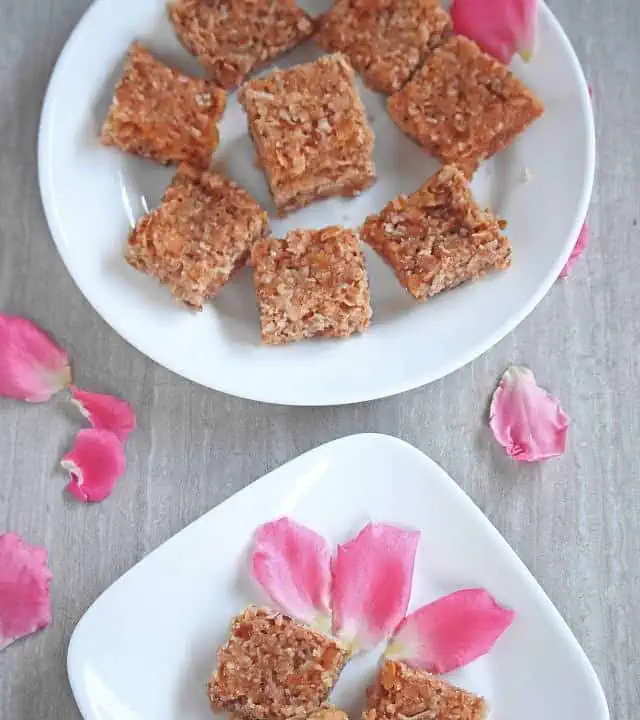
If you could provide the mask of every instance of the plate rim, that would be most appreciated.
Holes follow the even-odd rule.
[[[69,640],[66,666],[67,674],[75,702],[85,720],[95,720],[82,700],[81,684],[76,674],[75,655],[85,621],[100,605],[107,601],[112,592],[153,556],[158,554],[171,542],[202,523],[225,506],[240,502],[242,497],[254,490],[255,486],[267,485],[274,476],[308,462],[314,457],[333,452],[337,448],[371,442],[384,447],[386,452],[392,453],[396,452],[411,456],[412,462],[429,469],[432,475],[428,481],[439,483],[471,512],[483,529],[501,549],[511,565],[515,565],[527,583],[527,589],[544,608],[545,615],[553,627],[554,633],[560,633],[568,643],[575,658],[589,678],[590,685],[594,688],[599,699],[598,715],[604,720],[611,720],[606,696],[599,678],[589,658],[562,615],[533,574],[506,539],[473,500],[444,468],[423,452],[406,441],[391,435],[380,433],[353,433],[319,445],[294,457],[252,481],[243,488],[208,510],[145,555],[112,583],[90,604],[76,624]]]
[[[593,191],[596,163],[596,140],[594,115],[584,71],[571,42],[561,24],[544,0],[539,0],[539,11],[551,25],[568,58],[578,80],[580,98],[587,131],[586,168],[577,213],[557,260],[532,297],[483,339],[434,368],[413,376],[384,382],[369,390],[341,391],[337,396],[329,386],[322,397],[307,398],[299,395],[272,394],[268,385],[258,391],[244,391],[237,382],[218,377],[212,380],[196,377],[180,368],[178,363],[165,362],[143,348],[145,344],[141,339],[132,337],[115,317],[107,318],[98,307],[102,304],[92,298],[90,290],[82,279],[81,273],[74,271],[66,259],[63,240],[64,232],[56,216],[53,194],[49,192],[50,184],[45,183],[46,149],[52,140],[49,120],[54,102],[53,92],[63,65],[84,28],[101,6],[114,2],[114,0],[95,0],[82,15],[68,37],[50,75],[42,104],[38,129],[37,156],[38,185],[47,225],[58,254],[78,290],[98,316],[129,345],[156,364],[196,385],[242,399],[282,406],[321,407],[346,405],[386,398],[426,386],[451,374],[484,354],[517,328],[534,310],[550,290],[573,250],[588,211]]]

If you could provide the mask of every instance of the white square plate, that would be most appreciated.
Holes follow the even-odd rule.
[[[262,478],[184,529],[128,572],[97,600],[76,627],[68,653],[68,672],[75,697],[86,720],[208,720],[211,716],[204,687],[214,666],[217,647],[224,641],[231,618],[249,603],[262,601],[246,570],[246,553],[256,526],[285,514],[314,528],[335,543],[345,541],[371,519],[417,528],[423,531],[416,566],[411,606],[415,607],[462,587],[483,586],[518,614],[516,620],[491,653],[454,674],[450,679],[468,689],[485,695],[492,707],[491,720],[609,720],[606,701],[594,670],[562,618],[527,569],[476,506],[438,465],[410,446],[392,437],[366,434],[348,437],[317,448]],[[357,717],[365,689],[373,674],[377,658],[372,654],[351,661],[343,673],[331,699]]]

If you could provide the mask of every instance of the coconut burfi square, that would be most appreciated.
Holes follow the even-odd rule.
[[[416,299],[423,300],[449,288],[481,276],[491,270],[508,268],[511,260],[511,247],[508,239],[500,233],[505,223],[488,211],[481,209],[475,201],[463,173],[456,166],[445,166],[411,196],[401,195],[390,201],[380,213],[368,217],[361,230],[361,238],[374,249],[393,270],[401,283]]]
[[[252,248],[252,264],[259,309],[262,339],[266,344],[281,344],[315,336],[340,337],[363,331],[368,327],[372,312],[370,303],[369,286],[363,254],[356,233],[338,226],[317,230],[298,230],[291,232],[282,240],[271,237],[258,241]]]
[[[388,110],[398,126],[444,164],[457,164],[470,177],[481,162],[507,146],[543,113],[543,104],[507,67],[482,51],[473,41],[461,36],[454,36],[434,51],[405,87],[388,99]]]
[[[355,85],[353,69],[341,54],[334,54],[287,70],[277,71],[249,82],[240,89],[239,99],[245,109],[258,160],[266,176],[278,213],[284,215],[316,200],[334,195],[351,196],[358,194],[375,180],[375,168],[372,158],[374,135],[368,123],[365,110]]]
[[[489,710],[487,702],[482,698],[455,686],[445,680],[409,666],[405,663],[386,660],[380,669],[372,685],[368,691],[363,720],[406,720],[410,718],[420,718],[426,720],[486,720]]]
[[[217,124],[225,108],[226,92],[209,82],[182,74],[158,60],[142,45],[135,43],[130,48],[123,74],[117,85],[113,99],[101,132],[101,141],[105,144],[152,159],[163,164],[187,162],[196,167],[205,168],[210,164],[211,155],[217,146],[219,139]]]
[[[168,5],[169,18],[182,45],[197,58],[217,84],[226,89],[236,88],[248,74],[288,51],[312,34],[314,27],[311,18],[291,0],[177,0]]]
[[[371,89],[390,94],[402,88],[430,52],[451,34],[451,18],[436,0],[337,0],[331,10],[321,18],[314,39],[321,47],[330,52],[340,51],[344,53]]]
[[[245,190],[224,176],[211,172],[200,172],[188,166],[181,166],[158,207],[141,218],[129,236],[125,256],[130,265],[166,284],[176,298],[193,308],[201,310],[204,301],[214,296],[232,276],[248,259],[253,242],[265,235],[269,226],[268,215]]]
[[[313,630],[285,616],[263,608],[250,607],[233,621],[229,640],[218,651],[216,668],[208,684],[208,695],[213,712],[225,712],[245,720],[300,720],[320,709],[324,704],[349,656],[347,649],[338,641]]]

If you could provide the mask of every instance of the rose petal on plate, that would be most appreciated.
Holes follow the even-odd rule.
[[[71,386],[72,402],[89,421],[94,428],[109,430],[115,434],[122,443],[136,427],[136,417],[132,408],[126,401],[111,395],[91,392]]]
[[[499,638],[515,619],[515,613],[499,605],[485,589],[465,589],[441,598],[413,612],[400,623],[385,654],[389,659],[402,660],[409,664],[435,674],[450,672],[467,664],[489,652]]]
[[[51,338],[30,320],[17,316],[0,314],[0,395],[30,402],[44,402],[71,382],[71,372],[67,353],[53,342]]]
[[[388,637],[406,614],[411,592],[415,556],[420,536],[418,531],[410,531],[380,523],[369,523],[353,540],[338,546],[333,572],[333,584],[332,601],[334,633],[355,651],[371,649]]]
[[[519,461],[533,462],[561,455],[565,452],[569,420],[556,398],[538,386],[531,370],[525,367],[513,365],[506,370],[495,392],[491,403],[489,423],[496,439],[505,449],[508,455]]]
[[[288,614],[310,625],[327,632],[331,630],[330,607],[331,577],[331,550],[326,540],[314,531],[288,518],[284,517],[265,524],[256,530],[251,557],[251,566],[254,577],[270,598]]]
[[[46,627],[51,623],[51,608],[49,587],[52,575],[47,566],[47,553],[45,549],[27,544],[20,536],[14,533],[0,534],[0,651],[16,640]]]
[[[534,55],[537,30],[538,4],[537,0],[452,0],[451,13],[454,31],[473,40],[486,52],[505,64],[509,64],[514,54],[519,53],[526,62]]]
[[[587,223],[585,222],[579,234],[578,238],[567,262],[560,273],[560,278],[566,278],[588,245],[589,235],[589,229]]]
[[[123,445],[115,434],[107,430],[91,428],[80,430],[76,436],[72,450],[61,459],[61,466],[69,472],[70,480],[66,488],[75,498],[82,502],[99,502],[109,496],[120,476],[124,473],[126,462]]]

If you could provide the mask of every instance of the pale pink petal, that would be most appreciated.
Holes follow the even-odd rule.
[[[308,624],[325,631],[330,631],[331,550],[325,539],[310,529],[299,524],[288,518],[283,518],[263,525],[256,531],[251,558],[252,573],[270,598],[288,614]]]
[[[71,386],[72,402],[89,421],[94,428],[109,430],[115,434],[123,443],[136,426],[136,418],[133,410],[127,402],[119,398],[106,394],[94,393]]]
[[[560,278],[566,278],[586,248],[589,240],[589,229],[587,223],[585,222],[579,234],[577,241],[566,264],[560,273]]]
[[[518,53],[527,61],[533,56],[536,38],[538,10],[538,0],[453,0],[451,7],[451,15],[455,32],[473,40],[486,52],[492,55],[505,64],[509,64],[513,56]]]
[[[499,605],[484,589],[468,589],[456,592],[420,608],[403,620],[397,629],[386,653],[389,659],[400,660],[431,673],[438,674],[450,672],[467,664],[489,652],[499,638],[515,619],[515,613]]]
[[[370,523],[351,541],[338,546],[333,572],[333,591],[332,595],[333,627],[337,636],[356,651],[370,649],[389,636],[405,615],[410,597],[415,557],[420,533],[378,523]]]
[[[17,533],[0,534],[0,651],[16,640],[46,627],[51,621],[51,609],[49,587],[52,575],[47,566],[47,554],[46,549],[28,545]]]
[[[538,386],[531,370],[525,367],[513,365],[507,369],[494,393],[490,409],[490,425],[497,440],[505,449],[508,455],[519,461],[533,462],[561,455],[565,452],[569,420],[556,398]]]
[[[61,389],[69,385],[71,381],[71,372],[67,353],[56,345],[49,336],[29,320],[21,317],[0,314],[0,395],[30,402],[44,402]]]
[[[126,462],[123,446],[115,434],[105,429],[81,429],[76,436],[72,450],[62,458],[61,465],[71,475],[66,490],[82,502],[98,502],[104,500],[112,491],[118,478],[124,473]]]

